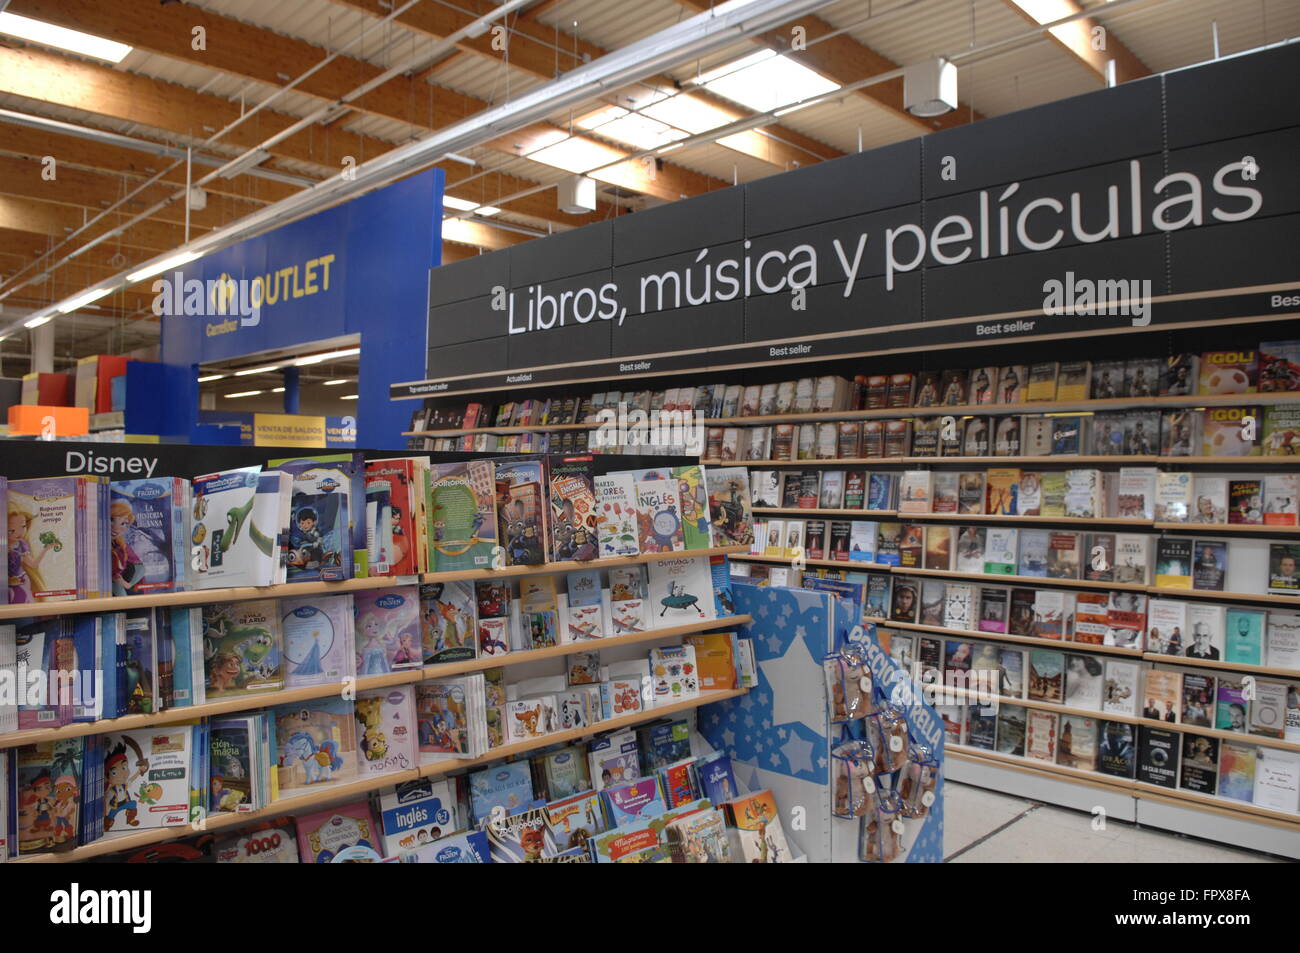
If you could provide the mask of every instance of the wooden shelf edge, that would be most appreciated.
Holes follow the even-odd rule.
[[[118,838],[104,838],[63,853],[49,852],[13,858],[8,863],[52,863],[73,862],[120,851],[131,850],[209,830],[240,826],[363,795],[412,780],[478,767],[509,757],[594,734],[655,720],[663,716],[744,695],[747,688],[703,693],[696,698],[600,722],[584,728],[552,733],[538,739],[493,749],[482,758],[450,760],[361,779],[273,802],[265,808],[239,814],[215,814],[205,817],[202,829],[189,824],[129,834]]]
[[[752,623],[752,616],[743,614],[658,628],[626,635],[564,643],[553,647],[507,653],[503,655],[441,664],[356,679],[354,689],[364,691],[421,682],[463,674],[551,659],[607,647],[631,645]],[[76,723],[55,728],[39,728],[0,735],[0,751],[29,744],[153,726],[170,725],[241,711],[254,711],[291,703],[336,695],[345,687],[344,683],[329,684],[240,696],[184,708],[175,708],[148,715],[127,715],[120,718]]]
[[[835,509],[806,508],[754,507],[752,513],[757,514],[775,514],[825,516],[866,516],[878,518],[883,517],[894,517],[898,516],[897,510]]]
[[[1057,647],[1073,647],[1081,650],[1141,659],[1144,654],[1141,650],[1122,647],[1079,642],[1072,640],[1055,640],[1032,636],[1022,636],[1009,633],[998,633],[974,630],[952,629],[915,623],[893,622],[882,620],[873,620],[878,628],[897,628],[905,630],[955,636],[963,640],[989,639],[993,641],[1038,646],[1046,648]]]
[[[969,761],[981,761],[1029,773],[1045,773],[1089,786],[1119,791],[1133,795],[1135,781],[1119,778],[1022,756],[1010,755],[969,746],[952,744],[945,742],[945,754]]]

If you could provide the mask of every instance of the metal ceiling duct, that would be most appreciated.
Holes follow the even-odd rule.
[[[560,110],[686,63],[830,4],[834,0],[731,0],[575,69],[500,106],[491,108],[355,167],[346,177],[342,173],[205,235],[181,248],[134,267],[91,287],[84,292],[37,312],[32,320],[47,320],[77,299],[97,290],[112,291],[126,285],[128,273],[137,273],[184,252],[199,256],[254,236],[425,168],[449,153],[460,152],[546,118]],[[22,325],[9,325],[0,334],[9,334]]]

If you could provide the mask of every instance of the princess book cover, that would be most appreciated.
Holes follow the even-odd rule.
[[[352,701],[336,697],[282,705],[271,710],[274,727],[279,797],[283,798],[323,786],[336,785],[355,779],[357,775],[357,744]]]
[[[419,596],[417,586],[408,586],[389,589],[357,592],[354,596],[356,674],[361,677],[420,667],[423,661]]]
[[[292,688],[340,682],[353,674],[355,661],[353,641],[354,612],[351,594],[340,594],[281,600],[280,605],[287,687]]]
[[[9,579],[8,600],[10,604],[77,599],[86,582],[84,558],[79,551],[77,522],[80,491],[77,477],[65,477],[53,479],[13,480],[8,483],[7,528]]]
[[[121,595],[174,591],[184,589],[188,546],[185,531],[185,509],[188,485],[184,480],[168,479],[121,481],[110,484],[110,537],[113,595]]]

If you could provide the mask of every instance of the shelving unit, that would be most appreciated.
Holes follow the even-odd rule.
[[[605,568],[644,563],[665,558],[705,557],[722,554],[738,554],[747,547],[731,546],[666,553],[641,554],[586,561],[564,561],[530,565],[507,566],[497,569],[434,572],[408,576],[380,576],[331,582],[292,583],[263,587],[239,587],[93,599],[0,606],[0,620],[98,612],[126,611],[135,608],[185,606],[269,598],[290,598],[316,594],[336,594],[405,585],[462,580],[482,580],[537,575],[550,575],[594,568]]]
[[[1139,649],[1051,639],[1039,637],[990,632],[976,630],[954,629],[915,623],[893,622],[881,619],[872,619],[881,628],[914,631],[971,640],[984,639],[997,642],[1053,648],[1071,647],[1090,652],[1141,659],[1145,654]]]
[[[251,812],[207,815],[201,823],[137,832],[120,836],[110,836],[63,853],[44,853],[11,859],[10,863],[42,863],[78,861],[121,851],[133,850],[197,833],[241,826],[257,821],[315,808],[425,777],[431,777],[472,768],[601,732],[632,726],[745,694],[747,689],[704,692],[696,698],[606,720],[585,728],[556,732],[537,739],[496,748],[481,758],[440,761],[415,768],[362,779],[277,801],[265,808]]]

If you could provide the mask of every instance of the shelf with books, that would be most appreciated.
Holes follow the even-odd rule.
[[[91,722],[78,722],[55,728],[41,728],[0,734],[0,751],[35,743],[156,726],[180,724],[198,719],[333,696],[345,689],[365,691],[556,658],[597,650],[666,639],[749,623],[752,616],[738,615],[651,629],[619,636],[570,642],[547,648],[527,650],[359,678],[353,683],[334,683],[240,696],[194,706],[167,709],[153,714],[130,715]]]
[[[1133,794],[1135,790],[1135,781],[1033,758],[1003,753],[951,742],[945,742],[945,754],[968,760],[991,762],[1025,772],[1044,772],[1069,778],[1073,781],[1089,785]]]
[[[1102,518],[1039,516],[951,513],[921,513],[903,512],[898,514],[900,521],[914,521],[975,523],[1036,524],[1082,525],[1148,528],[1152,526],[1151,520],[1124,518]]]
[[[1099,581],[1076,579],[1066,579],[1030,576],[989,574],[985,573],[970,573],[945,570],[932,570],[894,566],[889,569],[895,574],[979,580],[988,583],[1023,583],[1027,584],[1110,590],[1149,591],[1153,588],[1142,584]]]
[[[1225,671],[1278,676],[1287,678],[1300,679],[1300,670],[1289,669],[1271,666],[1207,659],[1199,659],[1182,656],[1176,656],[1147,651],[1140,654],[1144,660],[1162,664],[1186,665]]]
[[[820,559],[805,559],[801,561],[807,566],[829,567],[851,571],[888,570],[887,566],[875,563]],[[793,565],[794,561],[793,557],[750,554],[740,554],[729,557],[739,561],[757,561]]]
[[[1300,525],[1225,524],[1221,523],[1158,522],[1134,521],[1140,525],[1151,526],[1160,531],[1187,532],[1216,535],[1237,533],[1266,535],[1289,535],[1300,534]]]
[[[806,515],[814,517],[823,516],[859,516],[875,518],[898,517],[897,510],[843,509],[807,508],[753,507],[753,513],[760,514]]]
[[[543,424],[524,426],[489,426],[461,429],[415,430],[402,432],[403,437],[455,437],[482,434],[509,435],[572,430],[595,430],[601,426],[601,421],[590,423]]]
[[[1250,814],[1250,819],[1294,830],[1300,823],[1300,816],[1260,807],[1250,803],[1231,798],[1203,794],[1178,788],[1167,788],[1136,780],[1134,787],[1135,795],[1141,799],[1188,805],[1225,816],[1241,819],[1242,814]]]
[[[290,583],[264,587],[237,587],[53,602],[40,602],[0,606],[0,622],[10,619],[54,616],[71,614],[127,611],[134,608],[191,606],[225,602],[237,602],[273,598],[292,598],[318,594],[338,594],[426,582],[443,582],[459,580],[480,580],[537,575],[554,575],[594,568],[607,568],[643,563],[666,558],[689,558],[741,554],[747,547],[743,545],[610,557],[586,561],[565,561],[527,565],[506,566],[500,569],[464,570],[425,573],[411,577],[389,575],[329,582]]]
[[[915,623],[895,622],[882,619],[871,619],[881,630],[894,628],[912,631],[918,631],[950,636],[961,639],[984,639],[999,642],[1041,646],[1047,648],[1061,648],[1136,658],[1145,657],[1140,649],[1080,642],[975,630],[955,629]]]
[[[373,776],[301,795],[275,801],[264,808],[248,812],[211,814],[203,819],[201,828],[191,824],[132,833],[117,837],[107,837],[66,852],[41,853],[11,859],[8,863],[29,863],[74,862],[189,836],[197,831],[239,826],[338,802],[418,779],[482,766],[513,756],[575,739],[656,720],[668,715],[737,697],[749,691],[743,688],[705,692],[694,698],[594,723],[584,728],[551,733],[541,738],[493,749],[481,758],[448,760]]]
[[[786,467],[829,467],[852,466],[872,467],[887,466],[910,466],[936,464],[964,466],[972,464],[991,464],[1003,466],[1052,463],[1065,465],[1068,469],[1074,465],[1087,463],[1094,464],[1104,463],[1122,466],[1142,463],[1149,464],[1172,461],[1186,461],[1199,459],[1187,457],[1160,457],[1156,455],[1116,455],[989,456],[893,457],[826,458],[783,460],[747,460],[725,461],[714,459],[701,459],[701,465],[718,466],[741,466],[753,468]],[[1224,458],[1270,460],[1276,465],[1281,458],[1243,458]]]
[[[1066,401],[1023,401],[1016,403],[911,406],[766,415],[749,415],[718,419],[706,418],[701,422],[706,426],[759,426],[780,424],[938,416],[993,416],[1013,414],[1091,413],[1114,410],[1188,407],[1198,409],[1221,406],[1272,405],[1300,401],[1300,393],[1296,392],[1109,398]]]
[[[1152,595],[1177,598],[1186,596],[1230,602],[1254,602],[1271,604],[1300,606],[1300,597],[1293,595],[1232,592],[1187,588],[1177,588],[1153,586],[1140,587]]]

